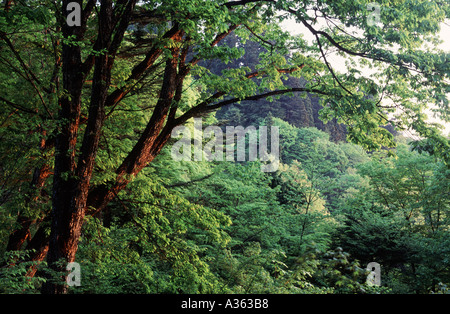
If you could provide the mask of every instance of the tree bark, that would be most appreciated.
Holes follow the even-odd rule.
[[[53,189],[52,216],[52,224],[47,257],[47,261],[50,268],[63,274],[60,282],[47,281],[42,288],[42,293],[64,293],[68,290],[65,284],[65,263],[73,262],[78,248],[78,243],[81,233],[92,174],[102,128],[105,118],[105,104],[108,94],[114,57],[128,25],[128,21],[134,8],[136,1],[125,1],[126,6],[120,17],[114,13],[113,0],[105,0],[101,2],[98,21],[99,27],[96,46],[105,51],[94,58],[94,71],[88,119],[77,163],[75,165],[75,146],[80,115],[81,91],[85,75],[81,61],[79,47],[63,45],[63,84],[65,89],[69,91],[71,98],[62,98],[59,120],[68,122],[58,135],[56,143],[55,170]],[[74,31],[66,25],[62,30],[65,37]],[[64,264],[57,264],[62,260]],[[63,11],[65,6],[63,2]]]
[[[70,45],[63,43],[62,61],[63,79],[63,87],[69,95],[60,99],[60,109],[58,119],[62,124],[56,138],[55,149],[55,155],[54,176],[52,192],[52,212],[51,216],[52,222],[47,258],[48,266],[55,271],[64,271],[61,266],[57,266],[56,262],[63,259],[68,263],[74,260],[81,224],[84,217],[83,212],[78,209],[79,201],[75,194],[77,186],[77,179],[75,175],[76,164],[75,159],[76,146],[81,110],[81,94],[84,77],[82,70],[81,49],[76,45]],[[48,279],[42,288],[42,293],[66,293],[66,288],[62,283],[56,284]],[[84,32],[82,27],[69,27],[65,22],[62,27],[64,39],[75,34],[77,40],[81,40]],[[63,16],[67,15],[66,10],[69,0],[65,0],[62,6]]]
[[[9,235],[6,251],[17,251],[21,249],[26,240],[31,240],[30,226],[37,221],[23,214],[25,213],[19,212],[16,222],[20,226]],[[41,167],[36,167],[33,173],[33,176],[30,183],[30,189],[25,199],[25,207],[28,207],[38,200],[40,192],[51,172],[51,168],[46,161]],[[46,134],[45,131],[41,130],[42,137],[39,147],[42,152],[46,150],[49,146],[44,138]]]
[[[116,172],[117,176],[115,182],[112,183],[110,189],[103,186],[96,188],[89,196],[89,205],[97,209],[95,211],[101,211],[137,174],[155,158],[170,137],[170,133],[169,126],[164,124],[173,100],[175,91],[177,86],[177,73],[179,48],[175,48],[171,50],[172,56],[167,60],[164,73],[163,83],[161,89],[160,96],[152,115],[144,131],[136,144]],[[182,36],[182,32],[178,32],[174,38],[179,41]]]

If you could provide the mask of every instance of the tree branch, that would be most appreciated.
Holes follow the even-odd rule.
[[[183,186],[189,185],[197,182],[205,180],[209,178],[214,174],[212,173],[203,177],[195,179],[185,182],[178,182],[173,184],[167,185],[163,185],[167,188],[171,188]]]
[[[348,90],[340,81],[337,77],[334,71],[328,61],[323,50],[321,42],[319,37],[317,34],[315,35],[319,48],[319,49],[326,65],[333,77],[340,87],[348,93],[348,94],[353,95],[353,93]]]
[[[224,106],[232,104],[237,102],[244,101],[252,101],[262,99],[271,96],[281,95],[294,92],[306,92],[324,95],[329,95],[325,92],[317,89],[301,88],[286,88],[288,89],[277,90],[257,95],[248,96],[243,98],[235,98],[224,100],[220,102],[213,105],[208,105],[216,99],[224,95],[224,93],[219,92],[210,97],[206,100],[198,105],[192,108],[176,119],[174,121],[174,126],[180,125],[184,123],[189,119],[200,115],[206,113],[216,110]]]
[[[45,92],[50,93],[52,92],[47,88],[43,87],[40,81],[27,65],[25,63],[21,57],[19,53],[15,48],[9,39],[4,32],[0,32],[0,38],[4,40],[24,70],[24,71],[30,82],[33,80],[39,85],[42,87]]]
[[[271,2],[275,2],[272,0],[241,0],[239,1],[232,1],[222,4],[222,6],[226,6],[229,9],[236,6],[243,6],[249,3],[254,3]]]
[[[38,114],[38,112],[24,107],[20,105],[14,103],[6,99],[1,96],[0,97],[0,101],[2,101],[8,105],[14,108],[30,114]],[[44,116],[43,118],[45,118]]]
[[[162,48],[154,46],[147,54],[143,61],[142,61],[133,68],[131,72],[131,75],[127,78],[126,83],[129,83],[140,78],[154,63],[162,53]],[[113,106],[122,100],[124,96],[130,92],[130,88],[123,87],[115,90],[108,96],[106,101],[105,106]],[[180,35],[180,30],[177,23],[171,29],[164,34],[163,39],[173,39]]]

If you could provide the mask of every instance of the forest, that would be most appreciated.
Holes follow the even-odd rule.
[[[0,10],[0,294],[450,294],[450,169],[449,50],[442,48],[442,30],[450,26],[450,1],[446,0],[188,0],[3,0]],[[229,135],[229,127],[242,130]],[[367,266],[378,264],[377,272]]]

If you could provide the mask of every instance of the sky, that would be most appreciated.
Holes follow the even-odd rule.
[[[293,20],[284,21],[283,28],[293,34],[302,34],[305,36],[303,38],[309,41],[314,41],[315,38],[307,28]],[[446,23],[442,23],[441,26],[440,37],[444,42],[438,47],[444,51],[450,53],[450,20],[447,20]],[[332,63],[334,69],[341,73],[345,73],[346,69],[345,65],[342,58],[335,56],[330,55],[327,59]],[[429,122],[437,122],[444,126],[443,134],[450,136],[450,123],[435,119],[430,113],[429,118]],[[319,25],[316,29],[320,27]],[[447,96],[450,97],[450,95]]]

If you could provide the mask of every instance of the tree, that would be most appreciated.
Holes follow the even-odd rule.
[[[20,133],[31,146],[16,149],[34,153],[31,164],[19,166],[28,180],[10,181],[2,192],[3,203],[12,202],[11,194],[17,195],[21,185],[27,185],[31,191],[21,204],[43,204],[44,210],[33,213],[25,209],[19,211],[8,245],[9,249],[20,250],[25,242],[34,253],[33,260],[42,260],[46,255],[49,267],[55,271],[64,271],[60,259],[66,263],[74,261],[85,215],[99,214],[161,151],[168,142],[172,129],[192,118],[244,100],[255,100],[297,92],[305,92],[323,96],[325,108],[322,113],[324,119],[336,118],[348,125],[348,138],[371,149],[392,145],[392,136],[380,126],[391,120],[400,127],[412,127],[420,134],[429,136],[445,149],[445,139],[430,131],[424,120],[425,103],[435,104],[442,117],[448,118],[448,102],[446,96],[449,64],[444,53],[421,49],[424,44],[433,41],[441,22],[449,15],[448,4],[435,1],[386,2],[381,13],[382,28],[368,23],[366,2],[340,1],[241,0],[237,1],[165,1],[107,0],[69,1],[58,2],[29,0],[18,2],[6,1],[0,20],[2,87],[2,124],[7,126],[3,134],[7,137],[20,124],[29,125]],[[130,147],[120,147],[124,152],[106,181],[97,181],[98,154],[113,142],[103,139],[108,119],[117,118],[127,108],[127,100],[138,101],[140,92],[155,96],[148,106],[140,106],[144,122],[131,139]],[[218,43],[234,31],[242,38],[252,38],[268,49],[260,53],[255,71],[246,67],[226,69],[216,76],[198,64],[200,60],[219,59],[225,63],[243,53],[238,47],[219,47]],[[278,23],[291,16],[315,37],[316,42],[311,44],[282,30]],[[187,88],[186,79],[194,76],[204,88],[199,101],[190,107],[183,106],[182,95]],[[347,75],[337,73],[327,56],[327,49],[334,49],[351,60]],[[67,22],[69,3],[78,3],[81,8],[80,26],[70,26]],[[290,75],[302,77],[309,83],[302,87],[285,86],[283,80]],[[63,284],[46,281],[43,292],[60,293],[67,291]],[[358,63],[370,65],[374,70],[373,75],[358,71]],[[402,116],[391,118],[388,113],[401,112]],[[390,99],[393,104],[383,104],[382,99]],[[350,33],[353,27],[359,28],[360,33]],[[324,22],[324,28],[319,30],[318,21]],[[13,172],[11,178],[19,178],[18,172]],[[51,230],[49,237],[46,230],[50,222]],[[14,145],[13,139],[3,145]]]
[[[448,216],[448,201],[449,185],[448,168],[440,161],[435,160],[432,156],[411,151],[409,146],[399,145],[396,159],[392,157],[385,157],[379,160],[375,158],[358,166],[359,173],[369,180],[369,185],[360,189],[353,197],[348,198],[342,203],[340,211],[346,216],[344,223],[337,233],[337,245],[341,245],[344,249],[362,262],[376,261],[383,265],[385,282],[393,288],[394,292],[413,292],[428,293],[435,290],[439,282],[444,283],[448,282]]]

